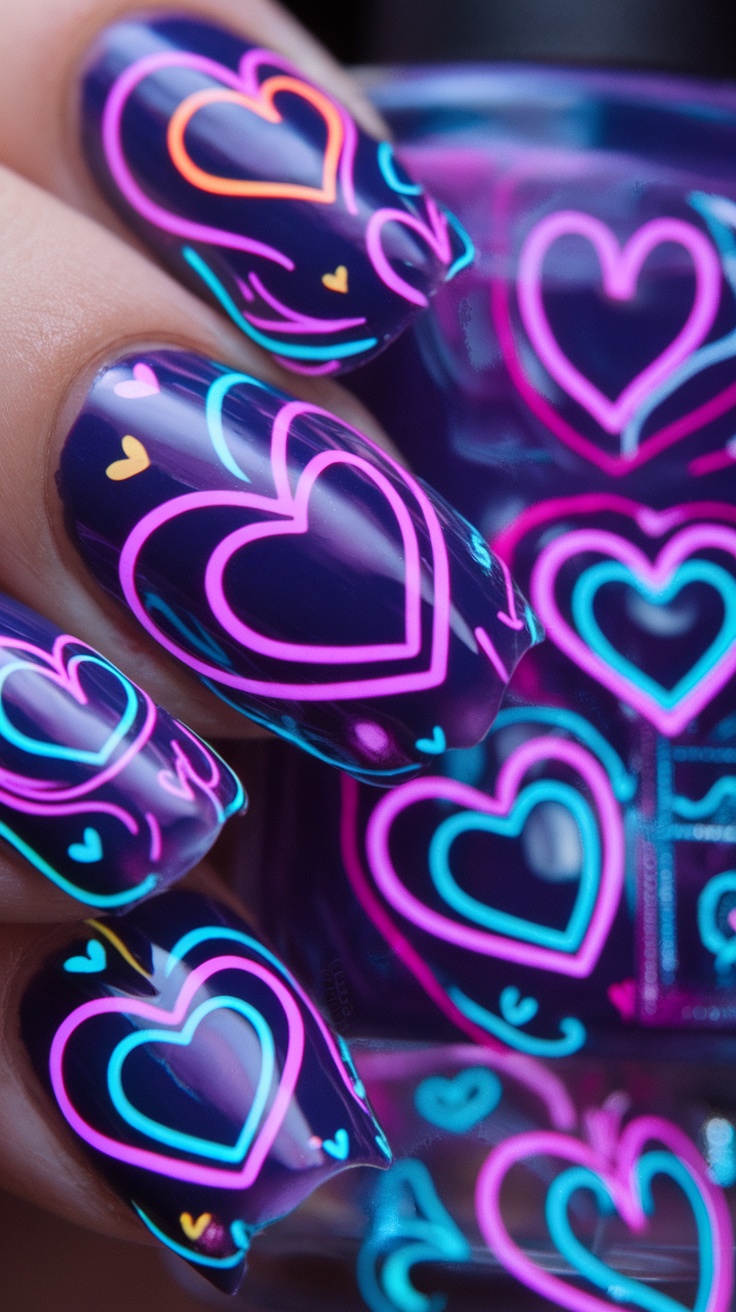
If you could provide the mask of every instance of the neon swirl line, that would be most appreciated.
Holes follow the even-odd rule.
[[[222,647],[207,633],[196,616],[191,615],[187,612],[188,617],[196,626],[196,630],[176,613],[171,606],[153,592],[147,591],[144,595],[145,606],[149,612],[156,610],[165,617],[170,624],[205,655],[209,656],[227,666],[232,664],[229,657]],[[243,476],[243,481],[250,481]]]
[[[479,646],[484,653],[488,658],[501,681],[504,685],[509,682],[510,674],[496,649],[495,645],[485,629],[479,625],[474,631],[474,635]]]
[[[285,305],[266,288],[257,274],[251,272],[249,276],[251,285],[256,293],[272,308],[285,317],[281,320],[259,318],[248,312],[244,312],[244,316],[253,326],[288,333],[312,332],[319,334],[326,334],[366,324],[365,316],[350,318],[341,318],[326,319],[308,315]],[[239,286],[243,289],[247,286],[237,279]]]
[[[652,1209],[651,1178],[663,1168],[663,1157],[676,1159],[689,1177],[702,1202],[696,1213],[701,1263],[710,1277],[709,1286],[698,1300],[698,1312],[728,1312],[733,1286],[733,1234],[730,1216],[722,1191],[708,1180],[705,1164],[690,1140],[677,1126],[659,1117],[645,1116],[632,1121],[624,1130],[619,1141],[610,1145],[611,1157],[604,1149],[605,1145],[587,1144],[557,1132],[535,1131],[513,1136],[493,1149],[479,1173],[476,1189],[476,1216],[483,1238],[503,1266],[524,1285],[571,1312],[610,1312],[610,1301],[589,1293],[540,1268],[511,1238],[503,1218],[501,1192],[506,1176],[514,1166],[535,1157],[551,1157],[584,1169],[600,1181],[617,1212],[635,1235],[647,1229],[647,1211]],[[668,1153],[642,1154],[642,1149],[650,1140],[663,1144]],[[709,1251],[702,1251],[707,1228]],[[665,1312],[663,1303],[655,1312]],[[687,1188],[687,1198],[695,1197]]]
[[[62,1114],[75,1132],[93,1148],[124,1163],[172,1178],[210,1187],[240,1190],[250,1187],[257,1178],[282,1124],[294,1094],[302,1063],[304,1047],[304,1030],[299,1009],[291,994],[276,976],[258,963],[234,956],[223,956],[207,961],[189,974],[172,1011],[139,1000],[121,997],[98,998],[79,1007],[67,1017],[56,1032],[50,1049],[49,1066],[52,1088]],[[265,982],[281,1003],[288,1025],[289,1038],[278,1090],[271,1106],[240,1170],[236,1171],[181,1161],[150,1150],[122,1143],[95,1129],[77,1111],[67,1092],[64,1080],[64,1057],[67,1043],[82,1025],[98,1016],[110,1013],[141,1017],[157,1024],[182,1025],[195,994],[214,974],[235,969]]]
[[[249,337],[265,349],[286,357],[302,360],[329,360],[350,358],[377,345],[378,339],[374,337],[326,346],[292,344],[266,336],[248,322],[218,277],[200,255],[191,247],[185,245],[182,249],[183,258],[204,282],[234,323]]]
[[[579,554],[592,552],[604,555],[629,571],[633,580],[655,594],[665,595],[673,575],[698,551],[712,548],[726,553],[736,560],[736,531],[713,523],[686,527],[670,539],[654,562],[630,542],[608,531],[593,529],[574,530],[556,539],[540,553],[532,572],[530,587],[533,603],[554,643],[584,671],[649,720],[666,737],[676,737],[728,682],[736,668],[736,642],[726,643],[726,628],[730,638],[736,619],[733,601],[719,583],[721,576],[712,575],[710,581],[722,597],[726,614],[717,649],[706,653],[696,667],[697,682],[679,688],[672,705],[667,704],[666,691],[649,687],[636,667],[624,668],[618,655],[613,662],[607,644],[598,653],[564,619],[555,600],[556,581],[562,566]],[[700,573],[718,568],[709,561],[697,560]],[[597,635],[589,635],[600,645]]]
[[[457,986],[452,986],[447,990],[451,1000],[468,1018],[510,1047],[534,1057],[557,1058],[568,1056],[580,1050],[586,1042],[587,1032],[581,1021],[574,1017],[564,1017],[558,1023],[563,1036],[559,1039],[546,1039],[525,1033],[466,995]]]
[[[207,594],[216,617],[238,642],[265,655],[309,662],[358,663],[399,657],[417,656],[421,641],[419,611],[422,599],[421,558],[416,533],[407,506],[379,468],[353,453],[333,451],[318,454],[305,466],[294,494],[288,481],[287,446],[292,424],[302,414],[332,419],[328,412],[304,402],[288,402],[278,412],[273,425],[271,458],[276,498],[247,492],[214,490],[184,494],[154,508],[138,522],[123,545],[118,568],[123,595],[140,623],[162,646],[195,671],[229,687],[278,698],[317,701],[388,695],[439,686],[446,676],[449,641],[449,565],[442,531],[435,509],[420,485],[384,453],[379,453],[418,503],[428,531],[434,566],[431,652],[428,668],[410,673],[323,683],[289,683],[249,678],[213,666],[188,653],[157,627],[138,596],[136,572],[138,556],[154,531],[186,512],[218,506],[245,507],[288,517],[284,521],[255,524],[228,536],[213,553],[206,571]],[[231,552],[258,538],[307,531],[307,497],[317,477],[329,466],[342,463],[359,469],[383,492],[396,516],[404,540],[407,630],[404,643],[348,648],[313,648],[267,639],[238,620],[223,595],[222,574]],[[377,453],[378,447],[346,423],[342,426]]]
[[[316,1024],[346,1088],[354,1100],[372,1117],[366,1098],[365,1089],[356,1072],[351,1057],[349,1061],[343,1056],[323,1018],[308,994],[282,962],[262,944],[242,931],[218,926],[205,926],[188,932],[173,945],[168,956],[165,971],[167,977],[191,951],[205,942],[220,940],[240,943],[250,951],[256,952],[280,973],[297,995]],[[355,1074],[354,1080],[349,1072],[350,1067]],[[338,1043],[342,1046],[343,1042],[338,1035]]]
[[[717,780],[703,797],[699,799],[693,799],[680,795],[675,795],[672,799],[672,811],[686,819],[695,821],[715,813],[723,802],[732,797],[736,797],[736,776],[724,776]]]
[[[402,195],[418,196],[424,192],[423,186],[409,182],[403,182],[398,178],[395,168],[395,160],[393,146],[389,141],[383,141],[378,144],[377,153],[377,160],[382,176],[390,189]]]
[[[624,851],[621,818],[607,775],[597,760],[578,745],[552,735],[523,742],[503,763],[497,779],[495,797],[450,779],[428,777],[403,783],[380,800],[367,823],[365,844],[371,874],[384,899],[406,920],[431,935],[469,951],[579,978],[586,978],[594,968],[607,937],[620,900],[623,882]],[[461,924],[432,909],[415,896],[399,878],[390,853],[390,835],[395,820],[409,807],[421,801],[447,801],[486,816],[507,817],[517,798],[521,781],[531,769],[550,761],[567,763],[582,778],[592,794],[601,830],[602,856],[598,897],[583,941],[575,952],[562,952]]]
[[[155,888],[159,881],[159,876],[150,873],[138,884],[131,888],[115,894],[104,895],[87,890],[69,880],[53,867],[35,850],[3,822],[0,820],[0,835],[47,878],[69,895],[90,905],[102,908],[116,908],[124,906],[148,895]]]
[[[178,1243],[166,1235],[146,1214],[133,1200],[132,1205],[142,1221],[153,1235],[169,1249],[189,1262],[206,1267],[225,1269],[235,1267],[244,1259],[248,1249],[240,1247],[233,1255],[222,1258],[215,1258],[197,1252]]]
[[[452,229],[464,244],[465,249],[450,266],[445,277],[445,282],[450,282],[462,271],[474,263],[476,256],[476,248],[470,236],[455,214],[451,210],[443,209],[444,216]]]
[[[452,255],[447,229],[447,221],[434,204],[428,196],[425,201],[430,225],[405,210],[382,208],[372,214],[366,229],[366,248],[376,273],[386,286],[408,302],[423,308],[429,304],[428,298],[399,275],[393,268],[383,251],[382,238],[383,227],[391,221],[415,231],[428,245],[442,264],[449,265]]]

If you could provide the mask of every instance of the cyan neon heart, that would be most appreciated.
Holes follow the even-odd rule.
[[[508,815],[481,814],[474,810],[457,813],[442,822],[433,835],[429,848],[429,867],[433,882],[442,899],[460,915],[496,933],[565,953],[573,953],[578,950],[588,929],[597,900],[600,884],[601,856],[597,825],[590,807],[580,792],[569,785],[552,779],[532,783],[519,793]],[[567,926],[563,929],[541,924],[500,910],[470,895],[460,887],[453,876],[450,859],[452,846],[461,834],[476,831],[518,839],[534,807],[549,802],[559,803],[573,816],[580,835],[583,857],[578,893]]]
[[[85,955],[76,955],[65,960],[63,967],[66,972],[76,974],[87,974],[98,973],[104,970],[107,964],[107,956],[105,946],[97,939],[91,939],[87,942]]]
[[[502,1085],[497,1075],[486,1067],[472,1067],[461,1071],[451,1078],[438,1075],[426,1077],[416,1088],[414,1098],[416,1108],[424,1118],[440,1128],[459,1134],[466,1133],[494,1110],[499,1103],[502,1093]]]
[[[570,1167],[556,1177],[548,1190],[545,1211],[549,1233],[558,1250],[574,1270],[609,1296],[615,1304],[631,1303],[647,1312],[685,1312],[682,1304],[654,1288],[615,1271],[585,1247],[573,1232],[569,1219],[569,1201],[576,1191],[585,1189],[593,1193],[601,1214],[611,1214],[617,1211],[613,1195],[602,1178],[585,1167]],[[700,1263],[698,1290],[692,1312],[706,1312],[713,1283],[713,1234],[707,1207],[697,1183],[683,1162],[669,1151],[649,1151],[636,1164],[635,1175],[644,1210],[649,1216],[654,1210],[651,1186],[654,1175],[666,1175],[676,1182],[687,1198],[696,1222]]]
[[[71,859],[81,864],[92,864],[101,860],[103,855],[103,845],[98,831],[92,827],[86,827],[83,836],[83,841],[70,844],[67,850]]]
[[[627,567],[617,562],[602,562],[585,571],[577,581],[572,594],[571,609],[577,628],[587,645],[624,678],[641,689],[666,710],[671,710],[683,701],[711,674],[736,640],[736,580],[724,569],[711,561],[698,559],[685,562],[675,569],[669,582],[660,587],[652,587],[646,580],[639,578]],[[724,604],[724,618],[717,636],[688,672],[671,689],[667,689],[620,653],[602,631],[595,614],[595,601],[601,587],[616,582],[632,587],[645,599],[658,606],[666,606],[690,583],[702,583],[717,591]]]
[[[139,698],[135,688],[123,675],[101,657],[95,655],[75,654],[65,666],[63,645],[56,644],[59,648],[49,655],[38,649],[38,656],[43,662],[21,658],[11,659],[0,668],[0,735],[21,751],[36,756],[100,767],[105,765],[126,737],[135,722],[139,704]],[[20,730],[12,723],[6,712],[3,699],[6,693],[6,685],[12,676],[26,675],[49,680],[71,696],[81,708],[87,706],[88,699],[79,681],[79,670],[85,664],[96,666],[117,678],[125,694],[125,706],[117,724],[97,750],[87,750],[31,737]],[[12,650],[15,645],[7,642],[6,646]],[[90,713],[97,718],[95,710]]]
[[[654,1206],[651,1184],[656,1175],[667,1175],[679,1186],[691,1206],[697,1233],[699,1264],[698,1291],[692,1312],[729,1312],[733,1288],[734,1244],[732,1223],[723,1192],[708,1178],[705,1163],[689,1137],[677,1126],[661,1117],[645,1116],[633,1120],[618,1137],[616,1125],[604,1108],[588,1116],[589,1143],[557,1132],[533,1131],[510,1137],[493,1149],[480,1171],[476,1191],[476,1213],[479,1227],[491,1251],[514,1277],[552,1303],[575,1312],[611,1312],[611,1308],[628,1302],[649,1312],[683,1312],[683,1306],[659,1290],[619,1274],[586,1249],[573,1232],[568,1217],[568,1204],[575,1190],[590,1189],[602,1211],[617,1212],[632,1233],[631,1248],[639,1235],[645,1236]],[[539,1158],[563,1161],[567,1168],[556,1176],[547,1194],[546,1217],[550,1235],[575,1272],[603,1293],[593,1293],[539,1265],[534,1254],[520,1247],[510,1235],[504,1216],[504,1184],[509,1172],[520,1164],[538,1162]]]
[[[692,524],[673,535],[654,561],[627,539],[606,530],[587,528],[566,532],[554,538],[539,554],[530,581],[532,600],[552,641],[583,670],[652,723],[666,737],[678,736],[704,707],[709,704],[736,672],[736,580],[724,566],[700,557],[697,553],[711,550],[732,558],[736,571],[736,531],[726,525],[705,522]],[[665,605],[689,582],[704,583],[717,591],[725,610],[720,633],[674,690],[666,690],[621,655],[601,632],[592,610],[595,595],[606,581],[624,582],[656,604]],[[584,562],[593,554],[606,558],[582,573],[572,593],[572,625],[563,615],[556,595],[560,571],[577,558]]]
[[[271,1088],[275,1069],[275,1052],[273,1036],[269,1026],[260,1012],[242,999],[226,996],[215,996],[197,1007],[178,1034],[159,1029],[142,1030],[128,1036],[117,1045],[108,1064],[108,1086],[111,1099],[119,1114],[131,1127],[178,1152],[192,1152],[211,1160],[236,1163],[245,1158],[261,1120]],[[223,1009],[231,1010],[243,1016],[254,1028],[261,1047],[261,1066],[252,1104],[235,1145],[226,1145],[178,1131],[149,1118],[131,1103],[123,1089],[123,1065],[130,1053],[142,1045],[160,1043],[182,1046],[190,1046],[201,1021],[212,1012]]]
[[[322,1145],[323,1150],[335,1160],[343,1161],[348,1158],[350,1147],[350,1142],[348,1133],[343,1127],[339,1127],[332,1138],[323,1140]]]

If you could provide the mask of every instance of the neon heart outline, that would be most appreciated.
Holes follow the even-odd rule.
[[[276,263],[291,272],[295,267],[294,262],[280,250],[241,234],[184,219],[152,201],[137,183],[127,163],[122,142],[122,117],[128,100],[141,81],[165,68],[189,68],[209,76],[225,86],[257,97],[260,86],[257,77],[259,65],[264,63],[299,77],[299,71],[288,61],[263,49],[250,49],[241,59],[238,73],[215,61],[192,53],[171,51],[144,57],[124,70],[112,86],[104,107],[101,126],[103,146],[111,174],[121,193],[134,210],[154,226],[191,241],[200,241],[249,253]],[[336,108],[342,119],[344,145],[339,170],[340,180],[347,211],[352,214],[358,213],[353,180],[353,164],[357,141],[357,130],[351,116],[338,104]]]
[[[702,681],[680,698],[678,704],[669,708],[591,650],[563,617],[555,601],[555,584],[560,568],[576,555],[593,551],[610,557],[649,582],[653,592],[665,582],[674,569],[697,550],[710,548],[726,552],[736,559],[736,531],[720,524],[695,524],[682,529],[665,544],[654,562],[628,540],[606,530],[592,529],[572,530],[555,539],[538,556],[529,579],[532,601],[551,640],[586,673],[636,710],[666,737],[676,737],[687,725],[722,689],[736,669],[736,643],[723,652]]]
[[[541,219],[525,238],[518,260],[517,292],[520,314],[530,341],[548,374],[609,433],[620,433],[644,401],[683,364],[702,343],[713,324],[720,300],[721,269],[716,251],[706,236],[693,225],[677,218],[656,218],[639,227],[622,248],[612,230],[596,217],[578,210],[557,211]],[[574,366],[558,345],[545,312],[542,293],[542,265],[549,248],[560,236],[583,236],[594,247],[601,267],[603,292],[616,301],[631,301],[644,263],[653,250],[666,242],[680,245],[691,255],[695,269],[696,289],[692,307],[684,326],[670,344],[611,401]]]
[[[417,1110],[424,1118],[439,1128],[459,1134],[465,1134],[496,1109],[503,1093],[503,1087],[497,1075],[485,1066],[467,1067],[451,1077],[438,1074],[425,1077],[416,1088],[414,1094],[414,1103]]]
[[[566,952],[575,951],[582,941],[599,891],[600,846],[594,819],[589,806],[577,789],[556,780],[534,781],[518,793],[509,812],[503,816],[481,815],[475,810],[456,813],[446,818],[433,833],[428,854],[431,879],[442,900],[464,917],[513,938]],[[467,894],[453,879],[449,856],[451,845],[460,834],[472,831],[487,832],[505,837],[519,837],[533,808],[549,800],[556,801],[573,815],[578,806],[578,828],[581,833],[584,856],[578,892],[567,926],[559,929],[498,910]],[[527,1019],[536,1014],[536,1008]]]
[[[403,918],[430,935],[476,953],[577,978],[587,977],[594,969],[616,913],[623,886],[624,860],[623,831],[620,813],[606,773],[595,758],[577,744],[551,735],[526,741],[505,759],[496,782],[496,793],[491,797],[455,780],[431,776],[406,782],[381,798],[371,815],[366,828],[365,845],[370,872],[383,897]],[[602,838],[602,857],[598,897],[583,941],[574,953],[563,953],[543,946],[520,942],[455,922],[426,906],[405,887],[396,871],[390,855],[390,830],[397,816],[417,801],[436,799],[448,800],[470,810],[494,816],[507,814],[518,792],[518,784],[527,772],[542,761],[558,760],[572,767],[585,781],[595,801]]]
[[[523,1284],[570,1312],[611,1312],[611,1302],[571,1286],[561,1278],[538,1267],[512,1239],[503,1220],[500,1194],[505,1177],[514,1165],[536,1156],[549,1156],[586,1168],[603,1181],[621,1217],[636,1234],[645,1230],[647,1222],[636,1168],[644,1145],[651,1141],[662,1143],[690,1172],[707,1210],[712,1242],[712,1278],[706,1305],[697,1312],[728,1312],[733,1286],[733,1234],[730,1216],[721,1190],[708,1179],[704,1163],[692,1142],[676,1125],[659,1117],[645,1116],[631,1121],[623,1131],[610,1161],[605,1153],[571,1136],[552,1131],[534,1131],[513,1136],[493,1149],[484,1163],[477,1179],[475,1202],[477,1223],[489,1248],[508,1271]]]
[[[282,74],[268,78],[259,86],[257,99],[237,88],[207,89],[193,93],[180,102],[170,119],[167,131],[167,144],[171,158],[180,174],[193,186],[213,194],[237,197],[297,199],[314,203],[331,204],[336,200],[337,174],[344,138],[342,117],[334,104],[325,94],[300,79]],[[274,104],[275,95],[285,90],[305,100],[319,111],[327,127],[328,137],[324,154],[322,184],[320,188],[306,185],[217,177],[196,166],[189,155],[184,140],[186,129],[194,115],[209,103],[236,103],[272,124],[282,123],[284,119]]]
[[[74,1131],[89,1145],[104,1154],[129,1165],[169,1177],[211,1187],[239,1190],[248,1188],[254,1183],[280,1129],[294,1093],[301,1069],[305,1037],[303,1024],[297,1003],[279,978],[259,963],[234,956],[221,956],[207,961],[188,974],[174,1007],[169,1011],[138,999],[119,997],[98,998],[81,1005],[64,1020],[54,1036],[49,1054],[49,1069],[52,1088],[61,1112]],[[63,1070],[64,1055],[68,1041],[79,1027],[96,1016],[111,1013],[133,1014],[162,1025],[169,1016],[171,1025],[179,1025],[186,1015],[190,1001],[211,976],[225,970],[239,970],[261,979],[275,993],[283,1008],[288,1026],[288,1042],[279,1085],[272,1104],[240,1170],[234,1171],[181,1161],[157,1152],[124,1144],[95,1129],[78,1113],[66,1089]]]
[[[370,662],[378,651],[379,659],[411,659],[421,651],[421,621],[422,584],[420,550],[413,523],[404,502],[381,470],[351,452],[324,452],[312,458],[301,473],[295,494],[291,490],[287,460],[287,445],[293,421],[304,414],[335,420],[327,411],[304,401],[287,402],[275,416],[272,433],[271,460],[276,497],[237,491],[209,491],[184,494],[153,509],[136,524],[123,545],[117,567],[124,598],[137,619],[159,644],[198,673],[219,683],[245,692],[277,698],[309,701],[342,700],[417,691],[443,684],[446,675],[449,646],[450,584],[447,551],[437,513],[419,483],[367,437],[342,420],[342,427],[379,455],[406,486],[421,509],[429,535],[433,564],[433,600],[431,654],[428,666],[424,671],[330,683],[283,683],[244,677],[211,665],[189,654],[156,626],[139,596],[135,573],[138,556],[153,531],[184,512],[215,506],[240,506],[289,517],[279,522],[265,522],[234,531],[218,545],[207,566],[205,587],[228,621],[236,623],[237,632],[252,642],[255,632],[234,617],[222,590],[222,575],[232,551],[258,538],[304,531],[305,487],[308,493],[319,474],[332,464],[344,463],[360,469],[385,494],[398,520],[405,546],[407,611],[405,643],[370,647],[305,649],[255,634],[258,650],[279,660],[286,649],[288,660],[319,661],[337,663]]]

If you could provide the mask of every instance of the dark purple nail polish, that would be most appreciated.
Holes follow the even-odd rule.
[[[158,1239],[227,1293],[238,1288],[252,1234],[292,1210],[320,1184],[348,1166],[386,1166],[391,1155],[343,1042],[335,1039],[292,976],[242,921],[219,904],[195,893],[177,891],[152,900],[121,920],[91,921],[87,932],[50,958],[28,988],[21,1006],[21,1031],[35,1068],[67,1122],[93,1156],[94,1163]]]
[[[206,744],[151,701],[150,697],[100,654],[17,602],[0,596],[0,837],[65,892],[94,907],[120,909],[181,877],[210,849],[227,817],[243,807],[244,795],[237,777]]]
[[[122,22],[102,33],[83,80],[83,140],[90,167],[112,204],[182,281],[223,309],[246,334],[297,372],[319,375],[353,367],[383,349],[425,307],[438,286],[473,261],[473,245],[464,230],[408,177],[386,141],[378,143],[358,128],[346,109],[280,55],[247,45],[241,38],[186,16]]]
[[[438,759],[447,746],[473,746],[488,732],[512,669],[539,633],[531,611],[477,531],[368,439],[334,416],[203,358],[172,350],[121,360],[98,377],[62,452],[58,481],[70,533],[99,582],[125,603],[149,633],[230,704],[319,757],[377,783],[396,782]]]

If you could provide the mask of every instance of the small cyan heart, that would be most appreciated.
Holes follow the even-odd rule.
[[[116,394],[128,399],[137,399],[157,394],[160,390],[158,380],[153,370],[143,362],[139,362],[133,367],[133,379],[123,381],[115,385],[114,390]]]
[[[328,272],[323,275],[321,280],[324,286],[328,289],[335,292],[346,294],[349,290],[348,283],[348,271],[345,265],[339,265],[333,273]]]
[[[502,992],[499,1001],[501,1014],[507,1023],[515,1027],[520,1027],[532,1020],[537,1013],[540,1003],[533,997],[521,997],[519,989],[515,986],[507,986]]]
[[[183,1212],[179,1218],[182,1230],[188,1239],[195,1242],[199,1239],[212,1221],[212,1214],[205,1212],[194,1220],[189,1212]]]
[[[113,481],[124,481],[146,470],[150,465],[150,458],[146,449],[142,443],[129,433],[122,438],[122,448],[125,453],[126,458],[112,462],[105,470],[107,477]]]
[[[103,845],[98,831],[90,826],[84,829],[83,841],[72,843],[67,849],[69,857],[76,862],[84,864],[89,864],[101,861],[103,854]]]
[[[349,1153],[350,1145],[348,1133],[344,1128],[339,1128],[332,1139],[327,1139],[323,1140],[322,1145],[323,1150],[336,1160],[345,1161]]]
[[[435,726],[433,730],[431,738],[422,737],[416,740],[415,747],[419,751],[429,755],[440,755],[445,752],[447,745],[445,734],[441,726]]]
[[[106,969],[107,961],[105,946],[98,939],[92,939],[87,942],[86,949],[86,955],[79,955],[71,957],[64,962],[64,970],[70,973],[97,973]]]
[[[476,1067],[462,1070],[452,1079],[440,1075],[428,1077],[415,1090],[415,1107],[424,1118],[440,1128],[459,1134],[466,1133],[494,1110],[500,1100],[502,1092],[501,1082],[494,1072],[484,1067]]]

